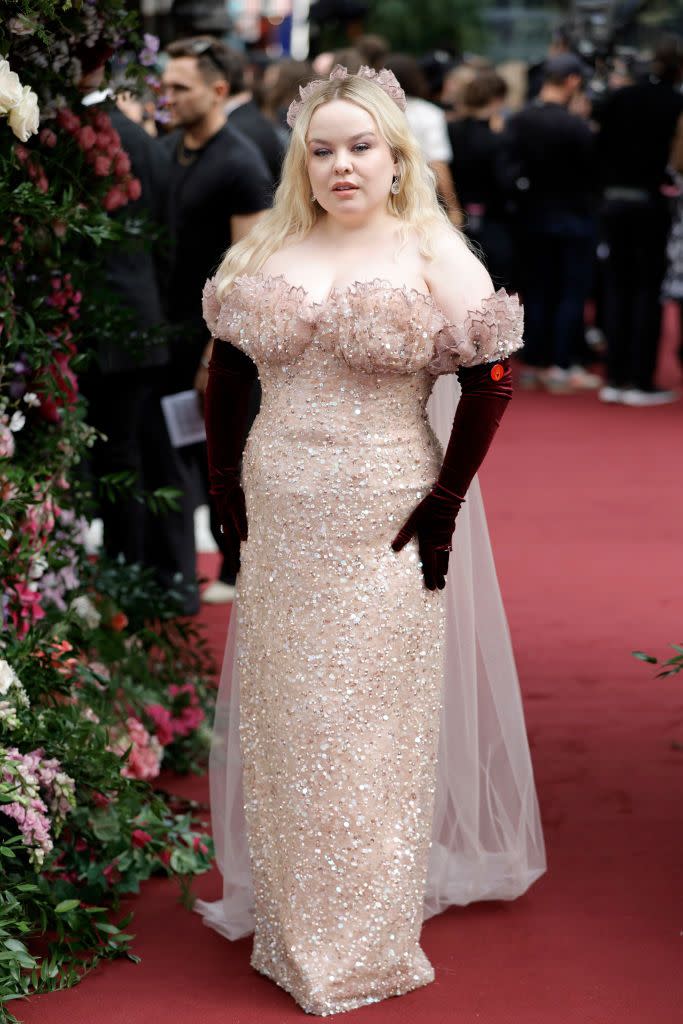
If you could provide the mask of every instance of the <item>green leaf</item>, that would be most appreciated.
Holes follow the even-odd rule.
[[[658,659],[644,652],[640,651],[632,651],[632,656],[638,660],[651,664],[657,664]]]
[[[55,912],[59,914],[67,913],[75,909],[80,906],[81,901],[77,899],[66,899],[59,903],[55,908]]]

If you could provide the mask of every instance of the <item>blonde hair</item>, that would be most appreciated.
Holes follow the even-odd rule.
[[[428,166],[403,113],[381,87],[371,80],[354,75],[328,81],[304,102],[294,125],[273,207],[263,216],[245,237],[228,250],[216,274],[217,295],[221,300],[237,275],[257,272],[268,258],[287,242],[304,238],[324,212],[317,202],[311,202],[311,189],[307,169],[307,151],[306,138],[313,113],[319,107],[337,98],[355,103],[373,117],[380,134],[389,146],[398,164],[400,190],[398,195],[388,194],[388,209],[401,220],[405,238],[411,229],[416,233],[421,254],[428,258],[433,257],[429,239],[436,227],[445,227],[458,234],[437,201],[434,175]]]

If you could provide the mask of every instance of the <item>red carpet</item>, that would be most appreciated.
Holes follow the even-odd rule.
[[[436,983],[416,992],[343,1016],[353,1021],[435,1024],[671,1024],[683,1018],[683,752],[673,749],[674,740],[683,741],[683,679],[653,681],[651,669],[630,658],[632,647],[663,654],[669,641],[683,641],[681,586],[683,554],[683,404],[654,410],[605,408],[593,398],[518,394],[482,475],[498,567],[518,660],[548,848],[549,872],[526,896],[512,904],[491,904],[450,911],[426,924],[422,942],[436,969]],[[26,1024],[281,1024],[306,1019],[290,997],[249,968],[250,940],[228,943],[179,906],[174,885],[153,880],[135,903],[138,965],[124,961],[104,966],[77,988],[14,1006]],[[212,899],[220,893],[216,873],[197,882],[196,894]],[[215,640],[221,644],[225,612],[212,609],[205,614]],[[181,783],[183,791],[206,795],[205,779]]]

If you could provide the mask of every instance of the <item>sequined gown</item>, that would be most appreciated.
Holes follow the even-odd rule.
[[[237,599],[241,691],[240,726],[246,818],[255,901],[255,931],[251,965],[289,992],[308,1013],[324,1015],[348,1010],[431,983],[435,973],[419,944],[434,792],[442,677],[443,595],[424,588],[414,541],[396,555],[390,541],[439,473],[441,452],[424,414],[435,373],[506,354],[512,346],[499,327],[519,336],[519,309],[503,292],[492,298],[483,314],[457,330],[449,326],[430,296],[377,281],[353,285],[318,303],[280,277],[255,274],[238,277],[221,306],[210,281],[205,291],[205,316],[213,335],[237,345],[257,363],[262,389],[262,405],[247,442],[242,466],[250,535],[243,547]]]

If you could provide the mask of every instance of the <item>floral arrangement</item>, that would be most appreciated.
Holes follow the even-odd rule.
[[[101,268],[108,248],[141,231],[126,220],[126,205],[139,195],[139,184],[106,111],[83,107],[78,87],[85,73],[118,52],[145,49],[147,66],[130,70],[144,83],[155,54],[153,39],[139,40],[126,0],[0,0],[0,645],[0,1022],[12,1020],[13,1001],[29,994],[75,984],[102,959],[135,954],[118,903],[156,871],[179,878],[185,896],[192,876],[209,868],[213,850],[197,807],[167,795],[173,773],[202,769],[207,757],[214,667],[198,627],[177,617],[180,595],[160,588],[147,570],[93,556],[88,549],[88,525],[95,503],[81,469],[97,436],[89,425],[77,378],[89,359],[90,338],[120,333],[115,301],[108,297]]]

